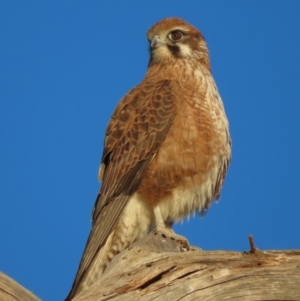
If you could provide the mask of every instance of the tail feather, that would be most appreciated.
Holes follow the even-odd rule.
[[[70,301],[76,295],[80,294],[87,289],[101,278],[106,267],[111,260],[119,253],[136,240],[141,238],[146,235],[154,223],[153,219],[154,217],[152,208],[146,203],[136,194],[134,194],[122,213],[119,220],[116,223],[111,230],[106,239],[103,239],[103,234],[102,227],[108,226],[103,218],[100,223],[94,224],[91,232],[76,276],[71,290],[65,301]],[[99,243],[99,236],[101,240]]]
[[[99,280],[102,276],[105,269],[107,265],[111,260],[112,258],[109,257],[109,252],[112,246],[113,237],[115,232],[114,230],[108,237],[107,241],[104,245],[99,251],[93,263],[88,270],[85,275],[78,288],[78,291],[84,291],[89,287]]]
[[[104,271],[107,265],[111,260],[109,254],[112,247],[113,238],[115,231],[112,231],[108,237],[105,243],[98,253],[93,262],[82,278],[79,282],[74,281],[72,288],[65,300],[66,301],[71,301],[76,295],[80,294],[85,291],[102,277]]]

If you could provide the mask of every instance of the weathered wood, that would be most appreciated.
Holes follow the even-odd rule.
[[[260,251],[252,246],[252,252],[238,253],[240,252],[220,251],[205,252],[200,249],[194,248],[186,252],[181,252],[180,248],[175,241],[156,235],[151,234],[137,242],[117,256],[108,267],[101,282],[94,285],[87,291],[75,297],[73,301],[102,301],[106,300],[121,301],[153,300],[157,301],[192,300],[279,300],[300,300],[300,250],[290,251]]]
[[[38,298],[29,291],[15,281],[11,278],[4,274],[4,273],[0,272],[0,300],[3,301],[14,301],[18,300],[23,301],[40,301],[40,299]]]
[[[211,251],[207,252],[197,248],[184,252],[175,241],[158,235],[151,234],[143,239],[138,241],[114,258],[106,270],[101,282],[94,285],[89,289],[73,299],[75,301],[105,301],[109,300],[116,301],[150,301],[199,300],[203,301],[240,300],[246,301],[251,300],[300,300],[300,250],[278,251],[261,251],[254,246],[253,239],[250,239],[251,245],[251,252]],[[6,275],[0,273],[0,301],[34,301],[41,300]]]

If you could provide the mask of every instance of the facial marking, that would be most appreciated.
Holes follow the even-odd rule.
[[[179,46],[177,45],[170,45],[168,44],[167,46],[172,55],[176,58],[182,57],[181,56],[181,50]]]

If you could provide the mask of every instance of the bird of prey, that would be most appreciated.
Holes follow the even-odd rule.
[[[195,212],[202,212],[208,209],[211,202],[219,197],[223,183],[231,157],[231,141],[228,122],[221,99],[211,72],[209,53],[204,37],[198,29],[179,18],[166,18],[152,26],[147,33],[150,47],[150,59],[146,75],[142,82],[127,93],[118,104],[107,127],[99,175],[102,185],[94,206],[92,217],[92,228],[71,290],[66,300],[70,300],[100,279],[106,267],[113,257],[135,241],[145,236],[154,228],[167,234],[177,236],[171,232],[171,224]]]

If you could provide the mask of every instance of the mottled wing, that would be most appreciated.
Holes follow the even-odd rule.
[[[137,189],[146,172],[148,167],[172,126],[175,115],[175,108],[174,97],[172,93],[172,82],[167,80],[156,82],[144,82],[129,92],[121,101],[117,107],[109,123],[106,134],[104,150],[102,160],[103,175],[102,186],[96,201],[93,213],[93,226],[87,242],[86,246],[72,289],[73,293],[77,289],[78,285],[83,278],[86,272],[93,263],[99,251],[105,243],[108,236],[111,232],[116,224],[124,208],[132,195]]]

